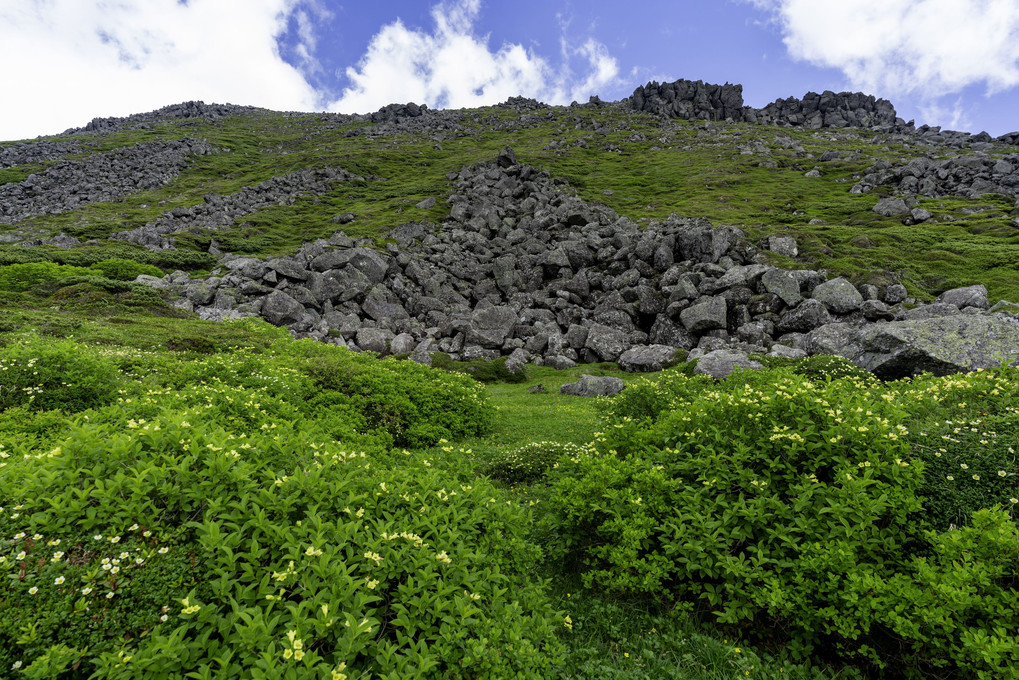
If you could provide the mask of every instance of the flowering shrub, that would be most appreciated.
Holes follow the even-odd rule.
[[[23,340],[0,349],[0,411],[15,406],[24,406],[33,410],[61,409],[68,412],[75,412],[108,404],[112,400],[121,381],[120,376],[114,364],[94,349],[68,340],[48,340],[35,337]]]
[[[512,450],[493,460],[486,471],[489,476],[508,483],[532,483],[542,478],[562,455],[576,456],[585,451],[583,447],[570,443],[542,441],[530,443]]]
[[[712,610],[720,622],[752,632],[781,631],[790,652],[806,655],[817,649],[833,649],[850,658],[864,659],[878,667],[911,665],[910,657],[926,658],[930,667],[954,666],[968,677],[1002,677],[1019,651],[1019,645],[999,632],[1019,627],[1014,579],[1005,578],[1009,557],[991,580],[982,575],[989,564],[961,570],[949,558],[925,561],[913,555],[955,542],[955,537],[924,533],[920,521],[923,464],[910,454],[908,399],[878,384],[847,379],[812,382],[787,370],[774,370],[733,386],[682,386],[680,378],[669,378],[670,408],[653,420],[637,420],[612,406],[597,449],[560,462],[545,520],[563,536],[562,555],[566,562],[580,564],[587,585]],[[953,598],[946,588],[935,602],[917,594],[938,577],[970,594],[979,583],[988,600]],[[920,608],[926,601],[938,609],[911,631],[902,608]],[[1019,549],[1014,531],[996,532],[993,549],[1013,556]],[[871,604],[876,583],[900,585],[883,589],[881,606]],[[908,655],[888,643],[893,637],[911,650]],[[998,514],[991,524],[1009,521]]]
[[[484,414],[472,379],[390,365],[334,349],[279,346],[261,355],[243,352],[174,365],[195,380],[184,385],[168,375],[151,376],[150,387],[126,389],[107,407],[82,413],[58,443],[16,438],[4,445],[0,469],[0,677],[180,677],[406,678],[543,677],[557,660],[563,617],[550,608],[540,582],[529,578],[538,553],[526,540],[527,512],[484,481],[469,484],[408,452],[382,453],[378,442],[366,452],[337,440],[336,412],[363,425],[369,420],[352,399],[340,411],[316,412],[307,398],[320,388],[300,370],[309,357],[337,353],[330,366],[372,378],[367,382],[394,393],[393,382],[409,388],[432,386],[427,405],[412,393],[406,402],[423,414],[449,398],[451,411]],[[145,354],[129,358],[134,370],[141,370]],[[151,365],[168,371],[173,367],[154,360]]]

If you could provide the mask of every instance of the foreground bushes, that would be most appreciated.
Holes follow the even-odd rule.
[[[711,610],[720,622],[746,632],[783,631],[777,641],[798,656],[831,652],[905,674],[952,667],[967,677],[1005,678],[1019,661],[1019,646],[1008,632],[1019,627],[1015,573],[1019,565],[1019,538],[1006,510],[985,510],[964,530],[941,534],[925,531],[921,502],[928,481],[908,444],[909,430],[903,423],[921,424],[910,410],[936,378],[886,388],[846,378],[813,382],[788,370],[745,376],[718,387],[672,375],[625,392],[614,404],[598,451],[580,454],[559,464],[546,520],[562,538],[563,558],[580,564],[587,585]],[[1014,370],[991,377],[974,377],[963,387],[946,389],[946,400],[963,388],[974,394],[1016,389]],[[657,393],[669,403],[660,409],[648,395]],[[1002,473],[1014,481],[1014,460]]]
[[[407,362],[381,362],[330,347],[281,342],[264,353],[242,352],[180,363],[163,354],[123,352],[104,360],[148,376],[146,383],[126,383],[114,403],[66,420],[70,428],[61,438],[7,437],[0,459],[0,677],[105,677],[358,678],[544,677],[558,657],[563,618],[548,605],[541,582],[531,578],[538,552],[526,541],[527,513],[486,482],[466,483],[415,454],[388,450],[388,444],[422,427],[445,405],[461,422],[443,421],[428,436],[482,429],[488,410],[473,379],[430,371]],[[360,398],[375,389],[398,401],[387,419],[377,417],[378,402]]]

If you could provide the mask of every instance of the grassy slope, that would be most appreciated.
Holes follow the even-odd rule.
[[[1018,232],[1011,224],[1012,201],[993,196],[980,199],[946,198],[921,202],[937,217],[927,224],[908,226],[870,211],[878,196],[849,194],[848,188],[876,160],[907,161],[925,150],[890,144],[868,132],[803,131],[747,125],[672,123],[663,126],[649,117],[618,111],[559,108],[518,119],[513,112],[493,108],[463,115],[464,133],[439,137],[345,135],[360,123],[339,125],[326,118],[265,113],[210,122],[181,121],[92,139],[89,143],[97,152],[138,142],[189,136],[206,139],[221,152],[196,159],[191,168],[163,188],[57,215],[36,216],[8,229],[43,235],[65,232],[83,239],[101,239],[96,249],[153,262],[153,254],[103,240],[112,233],[141,226],[172,207],[198,204],[207,192],[227,194],[300,168],[338,166],[370,179],[365,182],[341,183],[328,195],[302,197],[292,205],[269,208],[242,219],[229,230],[180,235],[180,247],[204,251],[214,237],[222,250],[261,256],[291,253],[302,243],[331,235],[337,228],[330,218],[339,213],[353,212],[358,218],[343,228],[349,235],[378,237],[407,220],[441,221],[446,214],[447,173],[492,157],[503,145],[513,145],[521,161],[544,167],[570,183],[585,200],[602,202],[632,219],[663,218],[672,213],[743,226],[753,238],[782,231],[800,240],[803,259],[797,266],[825,268],[860,282],[887,283],[901,278],[917,297],[930,297],[949,287],[984,282],[994,298],[1019,299],[1019,283],[1011,273],[1019,261]],[[68,258],[67,253],[2,246],[0,261],[43,257]],[[0,180],[14,181],[40,166],[6,169]],[[430,195],[441,199],[433,209],[419,210],[413,205]],[[843,159],[821,163],[816,159],[830,148],[841,152]],[[741,153],[738,147],[756,144],[767,152]],[[975,215],[962,212],[982,205],[993,209]],[[803,176],[816,166],[823,174],[818,179]],[[184,265],[155,261],[168,270]]]

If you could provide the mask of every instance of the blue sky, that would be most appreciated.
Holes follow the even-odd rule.
[[[368,112],[395,101],[414,101],[434,107],[460,107],[496,103],[518,93],[552,103],[567,103],[597,94],[608,101],[628,96],[638,84],[682,78],[743,84],[745,103],[755,106],[812,91],[861,90],[891,100],[903,119],[995,135],[1019,129],[1019,0],[429,0],[349,1],[333,0],[0,0],[0,59],[8,65],[0,79],[5,105],[0,107],[0,139],[17,139],[57,133],[99,116],[123,116],[186,100],[254,105],[281,110]]]

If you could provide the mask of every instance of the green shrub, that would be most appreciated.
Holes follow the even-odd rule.
[[[315,437],[314,427],[260,415],[264,405],[218,386],[195,387],[195,407],[183,412],[162,393],[109,408],[106,416],[84,422],[55,450],[19,448],[0,474],[0,602],[0,678],[15,677],[15,663],[32,677],[73,677],[72,667],[104,678],[257,677],[543,678],[559,656],[556,633],[564,626],[531,574],[537,554],[526,542],[527,519],[523,508],[499,499],[499,492],[481,480],[469,486],[409,455],[389,470],[360,453]],[[219,391],[221,401],[237,404],[233,422],[200,405]],[[232,432],[219,423],[239,423]]]
[[[1019,466],[1016,461],[1019,441],[1019,374],[1012,368],[944,378],[927,376],[893,385],[898,399],[907,404],[913,415],[908,439],[914,456],[924,463],[924,481],[918,493],[923,501],[922,517],[935,529],[942,530],[965,525],[975,511],[991,508],[997,505],[1010,506],[1010,500],[1019,496]]]
[[[97,271],[103,276],[109,279],[121,281],[132,281],[138,276],[143,274],[158,277],[164,276],[159,268],[149,264],[145,264],[132,260],[115,258],[104,260],[93,265],[89,268]]]
[[[606,404],[606,415],[611,420],[629,418],[635,420],[655,419],[711,388],[715,381],[708,376],[691,377],[682,370],[676,368],[664,371],[652,377],[644,377],[628,383],[626,389]]]
[[[923,532],[924,466],[910,451],[909,409],[940,384],[945,401],[963,393],[975,396],[1006,385],[984,377],[955,377],[890,388],[852,378],[812,382],[782,370],[760,373],[745,383],[690,390],[685,398],[671,398],[683,389],[674,385],[667,394],[673,408],[652,421],[611,412],[597,451],[561,460],[543,522],[545,536],[561,536],[562,544],[550,546],[563,563],[581,565],[582,578],[589,586],[712,611],[720,623],[746,635],[761,633],[800,658],[830,650],[896,676],[916,677],[929,669],[948,669],[962,677],[1003,678],[1019,654],[1019,643],[1003,632],[1019,627],[1014,561],[1019,560],[1019,541],[1006,513],[976,512],[972,531]],[[959,501],[973,510],[994,498],[987,494]]]
[[[562,455],[576,456],[585,451],[583,447],[570,443],[541,441],[530,443],[507,452],[493,460],[485,471],[491,477],[511,484],[522,483],[532,483],[541,479],[556,463]]]
[[[876,378],[869,372],[857,366],[844,357],[832,355],[814,355],[801,360],[795,365],[793,372],[798,375],[802,375],[812,380],[833,380],[852,379],[865,384],[878,382]]]
[[[96,349],[68,340],[51,340],[39,338],[28,338],[0,349],[0,411],[15,406],[23,406],[32,410],[48,410],[59,409],[68,412],[76,412],[105,405],[112,401],[121,382],[121,377],[113,362],[101,355]]]
[[[491,417],[484,393],[484,387],[466,376],[440,372],[413,362],[388,359],[380,361],[321,343],[303,341],[285,345],[300,360],[295,365],[313,380],[317,389],[327,391],[319,398],[334,402],[339,394],[356,403],[371,427],[388,430],[397,446],[430,446],[442,439],[457,439],[482,433],[489,426]]]
[[[50,262],[31,262],[22,264],[12,264],[0,267],[0,290],[13,291],[27,291],[48,284],[55,285],[70,277],[95,275],[92,271],[83,268],[57,264]]]

